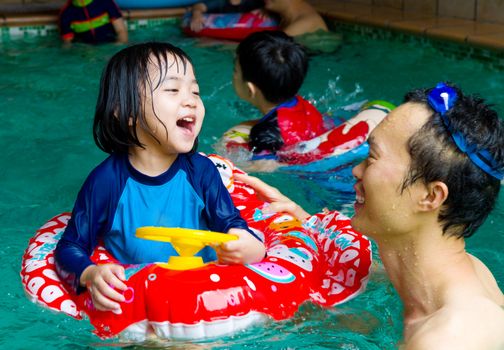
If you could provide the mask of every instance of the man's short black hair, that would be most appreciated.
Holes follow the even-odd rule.
[[[444,233],[458,237],[470,237],[484,221],[494,206],[501,186],[500,180],[488,174],[471,161],[469,157],[457,147],[452,137],[452,133],[460,133],[464,137],[468,144],[475,146],[479,150],[486,149],[500,167],[501,171],[504,167],[504,122],[490,106],[484,103],[483,99],[477,96],[466,96],[455,86],[447,84],[456,91],[458,97],[453,107],[444,114],[453,130],[448,130],[439,113],[432,109],[428,102],[428,96],[432,89],[420,89],[409,92],[405,97],[405,102],[422,104],[433,113],[425,124],[409,139],[408,148],[411,159],[409,171],[403,183],[403,189],[419,180],[427,184],[434,181],[441,181],[447,185],[449,193],[440,213],[439,219],[443,226]]]

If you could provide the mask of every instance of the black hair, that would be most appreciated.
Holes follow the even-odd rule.
[[[243,81],[251,82],[257,86],[268,101],[272,103],[281,103],[295,96],[298,92],[305,78],[308,68],[308,58],[305,48],[300,44],[295,42],[293,38],[281,31],[262,31],[251,34],[241,41],[236,50],[237,58],[241,68]]]
[[[145,97],[147,93],[151,93],[158,88],[166,75],[169,67],[176,64],[178,69],[186,71],[188,63],[192,65],[190,57],[181,49],[168,43],[160,42],[147,42],[130,46],[116,53],[109,61],[102,73],[93,126],[93,134],[95,142],[99,148],[108,153],[126,153],[129,147],[136,146],[144,148],[138,137],[135,126],[138,125],[153,136],[157,140],[148,126],[145,117]],[[153,82],[148,70],[150,64],[156,65],[160,72],[158,80]],[[196,150],[198,142],[197,137],[191,153]],[[176,57],[169,62],[169,57]],[[180,62],[183,67],[178,67]]]
[[[409,92],[405,97],[405,102],[418,103],[423,105],[433,113],[425,124],[414,134],[410,138],[408,142],[408,150],[411,157],[411,162],[408,173],[403,184],[403,190],[408,186],[419,180],[426,184],[435,181],[441,181],[447,185],[449,194],[440,211],[439,220],[443,226],[443,233],[461,238],[471,236],[484,221],[494,207],[500,188],[500,181],[482,170],[471,161],[469,157],[458,148],[446,126],[443,122],[439,113],[432,109],[428,102],[428,95],[432,89],[420,89]],[[504,169],[504,122],[498,117],[497,113],[478,96],[466,96],[457,87],[447,84],[456,91],[458,98],[453,107],[445,113],[453,132],[458,132],[465,138],[468,144],[473,145],[479,150],[486,149],[500,166]]]

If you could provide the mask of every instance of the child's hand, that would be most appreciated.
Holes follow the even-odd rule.
[[[217,253],[219,263],[228,264],[247,264],[261,261],[265,255],[265,245],[253,236],[248,231],[241,229],[233,228],[228,231],[228,233],[238,236],[238,240],[229,241],[214,247]]]
[[[125,297],[119,291],[124,291],[128,288],[123,282],[125,279],[124,267],[116,264],[105,264],[103,265],[92,265],[87,267],[83,272],[80,279],[82,285],[86,286],[92,298],[94,306],[97,310],[106,311],[120,312],[121,308],[119,303],[125,301]]]

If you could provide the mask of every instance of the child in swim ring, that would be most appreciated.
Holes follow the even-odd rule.
[[[203,29],[205,20],[203,15],[206,13],[233,13],[248,12],[259,9],[264,6],[264,0],[206,0],[192,5],[191,11],[192,15],[190,23],[190,29],[195,32],[199,32]]]
[[[323,117],[321,113],[306,100],[297,94],[305,78],[308,68],[308,59],[305,49],[282,31],[264,31],[251,34],[240,43],[237,48],[233,77],[233,85],[236,93],[239,97],[255,106],[264,115],[251,129],[249,137],[249,148],[254,154],[252,160],[265,159],[277,159],[276,153],[287,146],[311,139],[325,132]]]
[[[96,145],[111,155],[93,170],[80,190],[68,225],[55,251],[58,273],[78,292],[87,286],[97,310],[119,311],[124,298],[121,292],[126,289],[124,267],[114,264],[94,265],[89,257],[99,241],[123,264],[133,264],[166,261],[170,255],[178,255],[170,243],[147,241],[135,237],[136,228],[143,226],[179,227],[210,230],[235,234],[240,239],[222,244],[214,251],[208,246],[198,253],[206,262],[217,259],[222,263],[255,263],[265,256],[265,246],[250,230],[233,203],[212,161],[195,152],[205,112],[190,57],[181,49],[167,43],[151,42],[136,45],[123,49],[112,57],[103,73],[94,120],[93,133]]]

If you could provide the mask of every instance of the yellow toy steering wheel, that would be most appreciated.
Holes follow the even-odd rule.
[[[151,240],[171,243],[179,255],[170,257],[168,263],[161,263],[160,266],[170,269],[177,270],[184,270],[196,268],[204,265],[202,257],[192,256],[209,244],[219,244],[238,239],[236,235],[221,233],[210,231],[182,228],[172,228],[162,227],[146,226],[137,228],[136,233],[136,237]]]

